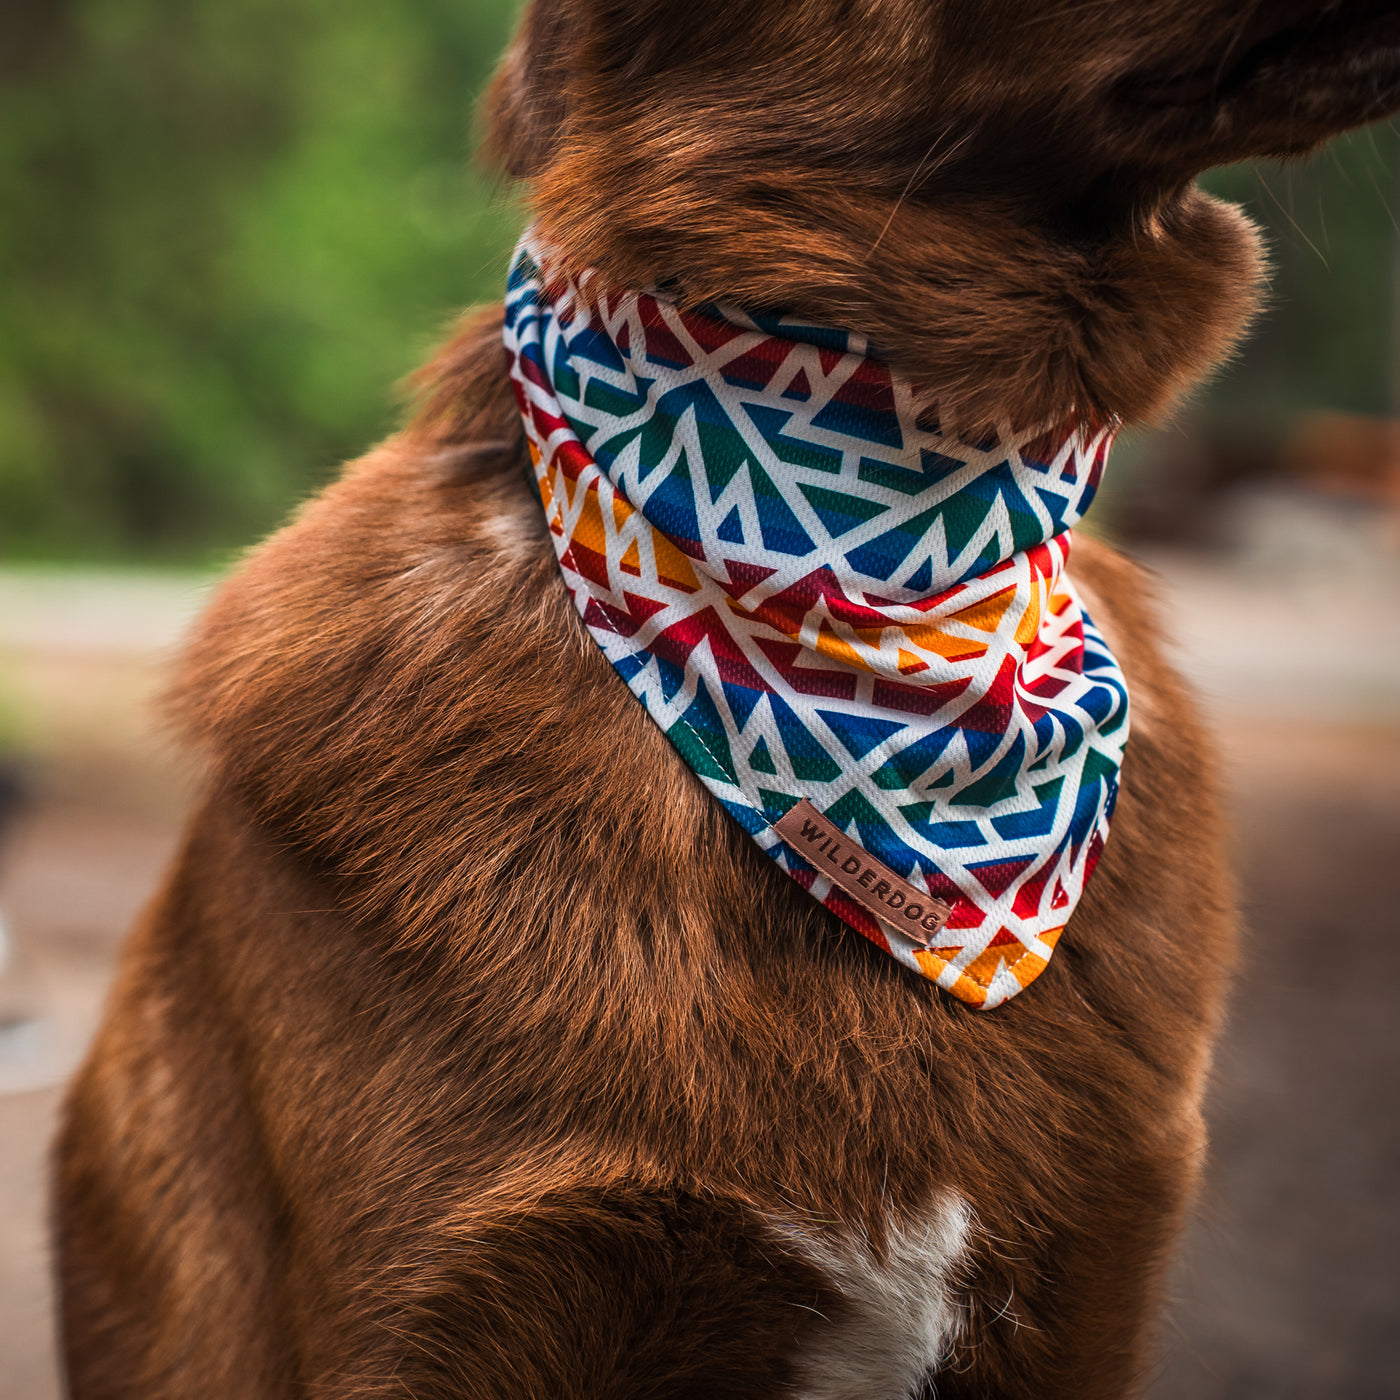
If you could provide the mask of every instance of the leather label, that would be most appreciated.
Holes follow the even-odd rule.
[[[916,888],[866,852],[816,809],[806,798],[790,810],[773,828],[789,847],[873,916],[920,945],[928,948],[930,939],[941,932],[952,912],[949,904]]]

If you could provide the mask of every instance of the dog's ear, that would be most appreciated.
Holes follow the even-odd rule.
[[[568,113],[570,90],[578,77],[575,67],[580,28],[578,7],[569,0],[534,0],[527,10],[515,40],[489,86],[483,107],[487,125],[482,154],[514,179],[529,179],[539,174],[552,157]]]

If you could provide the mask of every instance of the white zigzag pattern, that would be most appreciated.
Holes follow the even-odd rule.
[[[801,556],[766,549],[748,470],[741,467],[713,497],[693,407],[680,416],[664,456],[643,464],[637,435],[606,466],[587,469],[603,502],[614,492],[633,511],[602,510],[609,583],[606,587],[560,562],[582,613],[590,597],[626,611],[625,594],[646,586],[617,567],[629,545],[636,544],[647,579],[658,574],[647,507],[685,453],[704,558],[695,562],[699,594],[656,591],[652,603],[666,603],[631,636],[590,624],[590,630],[612,664],[648,657],[628,684],[664,730],[683,722],[704,681],[712,699],[719,697],[718,662],[705,639],[690,652],[681,687],[668,697],[651,645],[666,629],[710,606],[769,689],[785,698],[841,772],[831,783],[797,777],[769,705],[757,703],[741,728],[725,704],[717,703],[739,783],[700,774],[717,798],[763,813],[760,788],[802,794],[824,811],[855,787],[917,859],[908,879],[921,889],[940,876],[985,916],[980,928],[957,931],[966,944],[937,973],[939,983],[952,989],[1001,928],[1009,928],[1042,965],[1054,949],[1040,934],[1057,934],[1081,892],[1088,838],[1072,852],[1065,838],[1078,790],[1077,776],[1092,746],[1116,768],[1126,736],[1126,721],[1105,739],[1079,704],[1096,687],[1116,692],[1112,716],[1127,707],[1121,676],[1063,572],[1071,524],[1075,523],[1102,438],[1068,440],[1048,464],[1023,461],[1019,450],[1034,434],[984,449],[917,426],[913,395],[898,378],[892,384],[905,446],[893,448],[813,423],[865,361],[865,342],[852,335],[849,352],[824,365],[817,346],[792,341],[782,366],[761,391],[737,387],[723,378],[724,368],[773,337],[738,310],[722,309],[729,324],[751,327],[711,352],[693,338],[681,313],[664,302],[653,303],[691,362],[681,369],[647,360],[645,401],[631,413],[613,413],[586,402],[594,385],[637,399],[639,348],[648,344],[638,297],[602,298],[591,307],[571,284],[552,303],[538,282],[528,281],[508,299],[507,346],[516,358],[515,379],[527,405],[568,421],[545,433],[527,410],[526,425],[540,455],[539,473],[559,512],[558,550],[565,555],[586,506],[583,477],[568,500],[555,459],[561,445],[578,439],[590,454],[653,419],[660,396],[702,382],[725,409],[753,462],[785,487],[781,498],[816,547]],[[775,570],[738,600],[749,614],[826,563],[850,599],[879,608],[891,624],[872,641],[841,620],[819,596],[793,639],[803,647],[796,664],[831,671],[841,663],[813,650],[824,627],[860,658],[854,700],[797,695],[755,640],[782,634],[728,606],[726,559]],[[1014,524],[1000,496],[961,548],[950,552],[941,516],[936,516],[891,582],[860,574],[847,557],[906,521],[959,494],[1004,463],[1036,517],[1054,566],[1044,579],[1018,551]],[[1054,733],[1044,742],[1019,704],[995,752],[975,762],[960,732],[912,788],[891,790],[875,782],[874,773],[910,744],[951,726],[981,699],[1009,656],[1018,665],[1018,696],[1050,714]],[[872,694],[879,677],[910,684],[897,663],[905,627],[934,622],[947,635],[987,646],[973,663],[920,649],[921,684],[970,679],[964,692],[928,718],[878,708]],[[1022,881],[992,898],[966,863],[1049,856],[1062,846],[1035,920],[1012,912]],[[1020,735],[1037,769],[991,810],[956,805],[958,795],[1011,751]],[[784,462],[742,407],[750,404],[791,414],[782,435],[839,455],[839,474]],[[864,499],[884,509],[824,549],[830,531],[798,486],[803,483]],[[856,759],[818,712],[899,719],[906,727]],[[1051,831],[1018,840],[998,833],[992,821],[1041,809],[1033,787],[1065,778]],[[872,480],[861,467],[873,462],[908,473],[920,469],[927,453],[938,453],[944,473],[914,495]],[[519,372],[519,356],[534,345],[548,367],[562,357],[578,378],[577,389],[544,388]],[[1015,597],[1003,615],[1013,623],[990,633],[948,617],[1015,585]],[[620,371],[570,351],[588,328],[631,347]],[[915,803],[932,804],[927,823],[956,824],[965,845],[933,847],[901,810]],[[986,981],[985,1005],[994,1006],[1023,986],[1002,960]],[[1014,639],[1015,621],[1032,608],[1039,619],[1040,654],[1029,659]],[[925,975],[933,975],[907,937],[883,923],[890,952]],[[927,612],[912,603],[962,583],[954,602]],[[719,539],[718,529],[736,507],[746,545]],[[775,833],[763,826],[754,839],[789,869]],[[762,737],[775,773],[757,771],[747,762]],[[801,371],[811,394],[805,401],[781,396]],[[1093,826],[1100,838],[1107,832],[1109,789]],[[1061,687],[1052,698],[1026,690],[1049,678]],[[988,547],[1012,567],[985,574]],[[811,893],[823,900],[831,889],[819,875]],[[932,583],[909,584],[930,563]],[[1036,492],[1059,499],[1054,515]],[[1085,736],[1069,757],[1071,733]]]

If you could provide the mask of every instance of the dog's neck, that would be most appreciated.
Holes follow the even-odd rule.
[[[762,849],[825,905],[896,958],[972,1004],[993,1007],[1044,970],[1106,837],[1127,726],[1124,680],[1065,574],[1071,530],[1093,499],[1107,448],[1107,431],[965,441],[926,421],[911,390],[857,333],[717,306],[687,312],[655,294],[585,291],[528,238],[517,253],[506,300],[505,339],[543,507],[564,579],[592,638],[697,776]]]
[[[1258,255],[1239,214],[1193,190],[1158,213],[1133,237],[1073,242],[1056,232],[962,210],[904,206],[848,210],[842,228],[814,198],[801,213],[727,209],[719,192],[698,209],[686,190],[618,210],[597,208],[589,162],[581,152],[548,174],[538,204],[541,227],[572,271],[593,267],[603,285],[619,290],[666,281],[688,305],[725,301],[755,308],[777,308],[860,331],[881,346],[891,365],[939,407],[942,419],[967,436],[980,436],[1009,421],[1018,429],[1055,421],[1140,423],[1158,418],[1232,346],[1249,314]],[[666,185],[665,168],[643,175],[642,186]]]
[[[1236,344],[1252,314],[1262,264],[1256,233],[1237,210],[1206,197],[1180,170],[1164,181],[1144,169],[1097,169],[1050,119],[1038,124],[980,109],[944,67],[946,117],[929,111],[932,18],[910,30],[908,52],[889,34],[854,35],[830,73],[820,117],[806,104],[806,81],[784,69],[760,112],[744,100],[744,87],[672,71],[682,31],[717,42],[723,15],[661,16],[617,13],[607,22],[589,6],[536,3],[492,90],[489,153],[512,174],[527,179],[535,217],[567,270],[594,269],[600,285],[615,291],[666,284],[684,305],[718,302],[790,312],[864,333],[963,435],[1057,421],[1140,423],[1158,418]],[[819,29],[832,16],[814,6],[803,22]]]

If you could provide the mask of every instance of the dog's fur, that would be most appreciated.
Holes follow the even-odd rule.
[[[936,1370],[939,1397],[1124,1397],[1143,1373],[1156,1288],[1201,1157],[1200,1092],[1232,950],[1233,917],[1209,746],[1158,647],[1148,588],[1137,569],[1089,538],[1076,543],[1073,572],[1133,689],[1133,729],[1111,841],[1053,962],[1032,988],[998,1011],[977,1015],[901,969],[786,880],[707,795],[587,637],[565,593],[524,467],[495,310],[475,316],[423,375],[420,414],[254,555],[204,617],[179,676],[173,713],[210,762],[208,789],[168,883],[130,942],[106,1023],[72,1092],[58,1153],[57,1232],[68,1377],[79,1400],[271,1397],[904,1397]],[[1268,29],[1336,6],[1270,0],[1268,21],[1222,0],[773,0],[681,7],[654,0],[537,0],[492,92],[491,150],[533,189],[539,218],[560,256],[618,287],[664,282],[677,297],[780,306],[869,332],[961,429],[1156,415],[1233,343],[1248,317],[1259,258],[1248,225],[1192,187],[1193,172],[1229,155],[1298,150],[1397,104],[1395,54],[1305,67]],[[1221,68],[1206,108],[1182,100],[1203,60]]]

